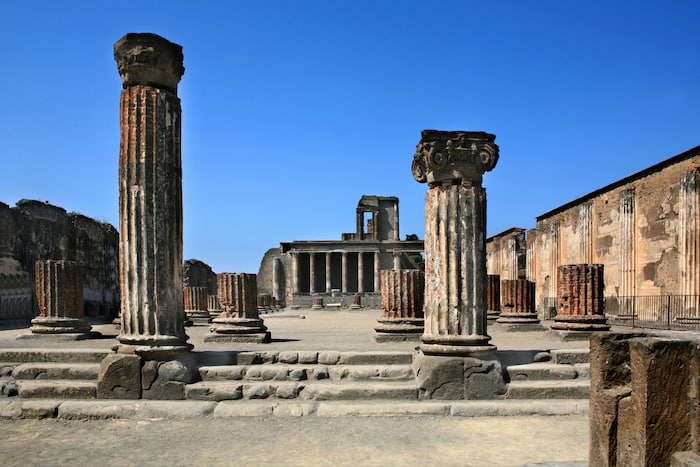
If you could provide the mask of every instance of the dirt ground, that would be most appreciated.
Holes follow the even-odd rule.
[[[588,418],[584,416],[549,417],[498,417],[472,418],[423,416],[419,417],[347,417],[339,418],[305,417],[298,418],[262,417],[218,419],[200,417],[187,419],[74,421],[50,420],[0,420],[0,457],[3,466],[237,466],[480,466],[521,466],[525,463],[586,461],[588,453]]]

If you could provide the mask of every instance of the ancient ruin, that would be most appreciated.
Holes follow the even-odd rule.
[[[499,317],[496,322],[502,325],[508,330],[533,331],[540,331],[546,329],[540,323],[535,307],[535,283],[524,279],[518,280],[502,280],[500,285],[501,297],[500,301],[501,311]]]
[[[261,343],[270,341],[270,333],[259,316],[257,305],[257,283],[255,274],[239,273],[218,273],[218,279],[219,301],[222,307],[223,311],[219,316],[212,320],[211,334],[205,337],[205,342],[256,342]]]
[[[423,242],[417,239],[401,241],[399,237],[399,224],[398,197],[364,196],[360,199],[356,211],[357,232],[342,234],[342,240],[328,240],[281,242],[280,247],[269,250],[261,262],[258,282],[261,293],[270,293],[282,304],[291,308],[311,308],[313,298],[321,298],[324,304],[349,308],[351,297],[360,296],[364,306],[378,308],[380,304],[380,271],[393,268],[422,269],[421,256],[423,249]]]
[[[32,325],[31,330],[32,335],[59,335],[63,338],[84,339],[98,336],[100,334],[91,332],[91,328],[84,315],[83,290],[83,271],[79,264],[73,261],[62,261],[46,260],[36,262],[35,268],[36,282],[36,294],[40,311],[40,315],[31,321]]]
[[[554,318],[555,322],[550,326],[554,330],[563,331],[561,336],[570,338],[575,337],[590,337],[589,333],[595,331],[605,331],[610,329],[604,313],[604,302],[603,295],[604,285],[603,281],[604,273],[604,266],[599,264],[577,264],[559,266],[557,293],[558,305],[557,314]]]
[[[496,320],[500,314],[501,309],[500,300],[501,291],[500,286],[500,275],[493,275],[489,274],[487,277],[487,318],[490,322]]]
[[[488,343],[490,339],[486,332],[486,253],[485,249],[486,193],[481,185],[483,173],[494,168],[498,160],[498,146],[494,144],[495,136],[481,132],[457,132],[424,130],[414,158],[412,168],[415,179],[419,182],[429,184],[425,205],[425,254],[426,258],[425,327],[421,348],[422,353],[440,355],[472,355],[493,351],[496,347]]]
[[[382,314],[375,329],[375,342],[418,341],[424,329],[424,316],[423,312],[425,283],[425,273],[421,270],[394,269],[381,271]]]
[[[154,34],[127,34],[114,45],[114,54],[123,86],[121,94],[120,119],[121,138],[119,164],[119,187],[120,239],[119,248],[121,295],[121,327],[119,352],[156,355],[189,351],[192,347],[187,341],[184,326],[182,259],[182,216],[180,100],[177,96],[177,85],[184,72],[182,48]]]
[[[192,321],[192,323],[203,324],[208,324],[211,320],[208,308],[208,291],[207,287],[186,287],[183,288],[184,298],[184,308],[187,319]]]

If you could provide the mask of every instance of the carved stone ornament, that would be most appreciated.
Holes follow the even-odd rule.
[[[458,180],[469,181],[476,184],[481,183],[483,173],[492,170],[498,161],[499,149],[495,142],[495,135],[483,132],[423,130],[412,164],[412,171],[415,179],[421,183],[431,183],[452,180]]]
[[[167,40],[155,34],[147,33],[129,33],[114,44],[114,55],[124,88],[137,85],[147,85],[176,92],[178,84],[184,72],[182,47]]]

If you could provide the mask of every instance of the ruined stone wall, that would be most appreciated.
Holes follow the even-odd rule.
[[[207,295],[218,295],[217,278],[216,274],[208,264],[196,259],[189,259],[184,261],[183,266],[183,287],[207,287]]]
[[[526,236],[525,229],[515,227],[490,237],[486,241],[487,274],[492,275],[499,275],[501,280],[517,280],[526,278],[527,252]]]
[[[0,259],[4,265],[0,278],[0,311],[0,320],[26,319],[36,314],[36,303],[33,297],[34,283],[34,265],[37,260],[67,260],[76,261],[82,266],[84,273],[84,307],[86,315],[108,317],[115,316],[119,308],[118,253],[118,233],[114,227],[76,213],[68,213],[62,208],[38,201],[22,200],[13,208],[4,203],[0,203]],[[12,298],[12,307],[7,304]]]
[[[696,218],[698,200],[697,181],[700,164],[700,146],[612,184],[538,217],[536,230],[529,240],[528,278],[537,282],[537,310],[542,310],[544,298],[556,296],[556,272],[559,265],[584,263],[599,263],[605,266],[605,295],[627,296],[670,295],[685,293],[700,293],[696,284],[689,287],[683,284],[694,276],[683,272],[689,268],[697,268],[699,227],[691,221]]]

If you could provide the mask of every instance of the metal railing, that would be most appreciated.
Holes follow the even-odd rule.
[[[658,296],[611,296],[605,297],[605,313],[610,324],[615,324],[636,327],[647,327],[667,329],[700,329],[700,295],[660,295]]]

